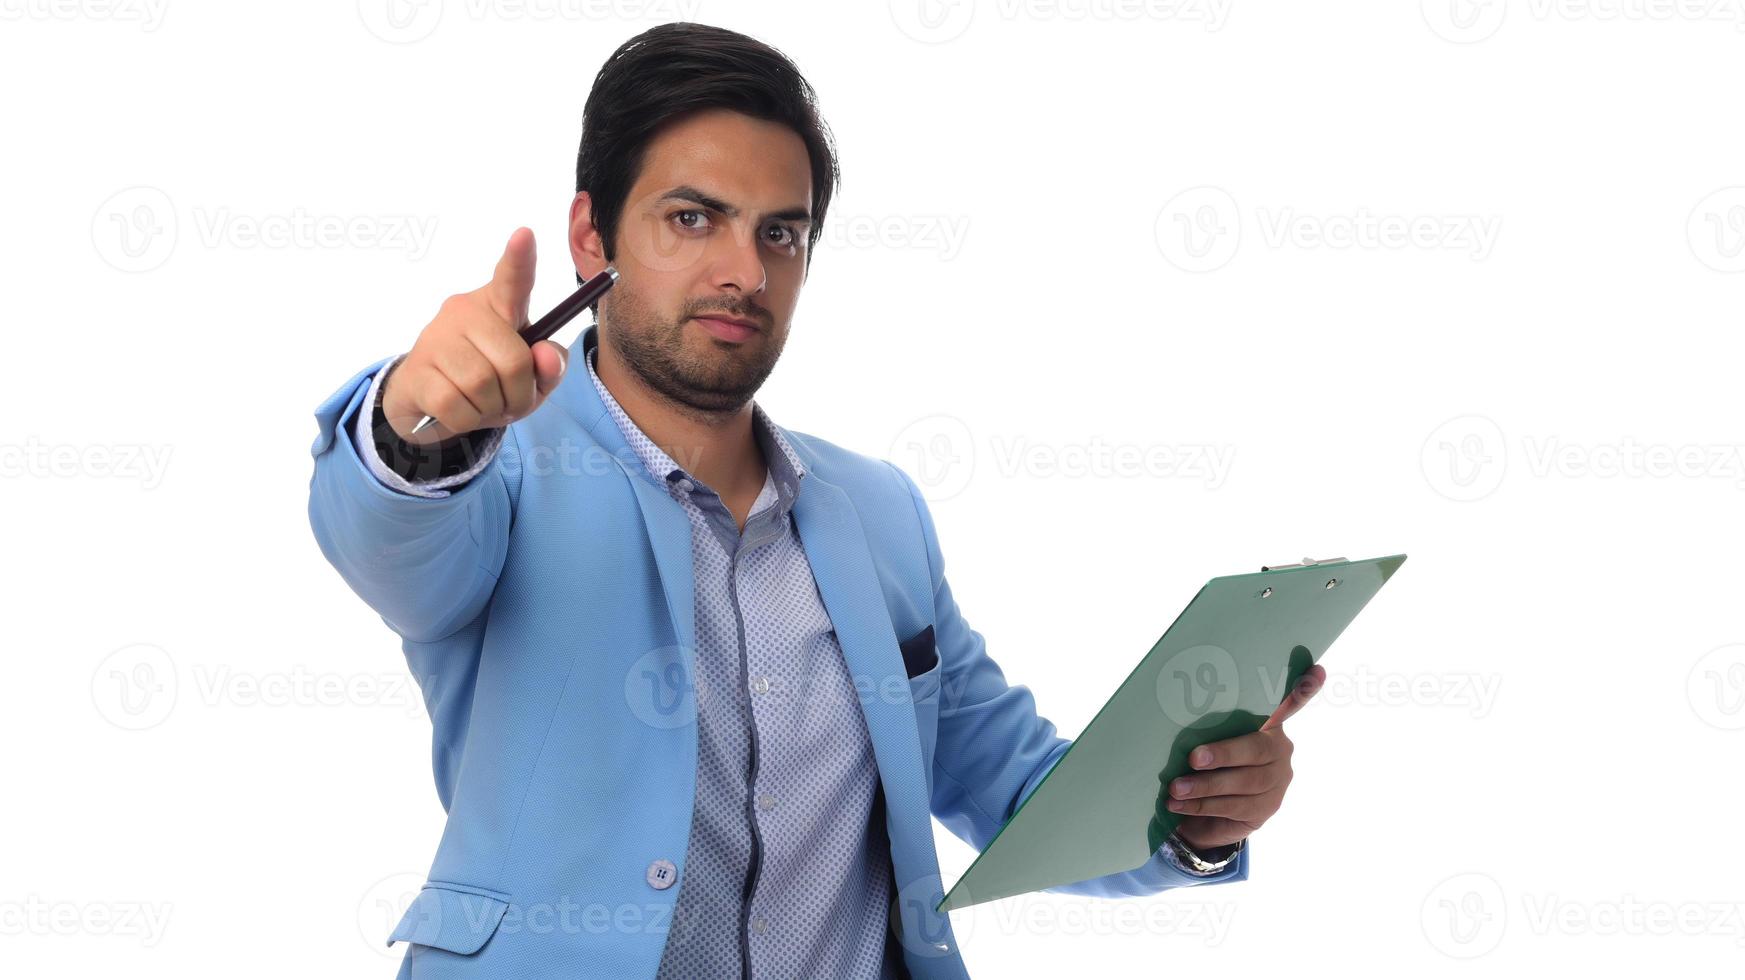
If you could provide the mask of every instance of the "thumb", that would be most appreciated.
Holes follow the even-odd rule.
[[[541,400],[557,387],[567,370],[568,352],[564,347],[550,340],[537,342],[531,349],[535,367],[536,385]]]
[[[1299,679],[1274,712],[1261,726],[1261,730],[1266,731],[1278,728],[1289,718],[1302,709],[1319,690],[1326,678],[1325,668],[1317,664],[1310,667]]]
[[[523,227],[512,233],[496,266],[490,283],[486,288],[487,298],[493,310],[515,331],[526,324],[531,291],[534,283],[536,263],[534,235],[530,229]]]

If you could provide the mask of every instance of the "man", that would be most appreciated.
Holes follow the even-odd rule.
[[[952,600],[934,524],[916,485],[897,467],[776,425],[751,398],[777,363],[837,178],[835,153],[806,81],[782,54],[741,34],[692,24],[667,24],[626,42],[605,64],[586,103],[568,242],[579,280],[613,265],[621,276],[581,338],[581,365],[556,343],[520,341],[535,269],[532,233],[517,229],[486,286],[448,299],[408,352],[363,369],[319,406],[309,516],[320,547],[345,580],[397,633],[431,710],[437,790],[449,817],[428,880],[390,940],[407,942],[401,977],[947,978],[967,976],[947,919],[933,909],[943,896],[928,814],[982,848],[1066,750],[1023,686],[1010,686]],[[1118,897],[1247,878],[1246,838],[1277,810],[1290,777],[1291,746],[1279,726],[1324,676],[1315,667],[1262,732],[1212,745],[1199,773],[1168,788],[1184,822],[1146,866],[1060,889]]]

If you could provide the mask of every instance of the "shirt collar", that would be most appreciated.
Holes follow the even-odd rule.
[[[688,480],[699,486],[704,485],[685,470],[636,426],[599,378],[594,365],[595,346],[585,350],[585,362],[589,376],[604,405],[629,446],[647,471],[660,482],[669,487],[681,480]],[[755,400],[752,404],[754,436],[762,449],[783,508],[787,508],[798,493],[807,471],[805,465],[784,435]]]

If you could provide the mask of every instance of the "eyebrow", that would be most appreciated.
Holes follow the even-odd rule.
[[[656,201],[680,200],[694,203],[730,218],[738,216],[741,212],[739,208],[704,192],[690,185],[681,185],[665,191]],[[810,224],[811,216],[808,207],[799,206],[768,213],[766,217],[778,220]]]

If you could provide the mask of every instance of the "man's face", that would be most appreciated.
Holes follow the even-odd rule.
[[[812,171],[803,140],[790,128],[726,110],[704,110],[665,126],[651,141],[617,229],[613,263],[622,277],[599,306],[603,335],[634,373],[652,388],[678,404],[709,412],[735,411],[747,403],[772,370],[783,348],[806,268]],[[705,318],[709,314],[745,322],[742,327]]]

